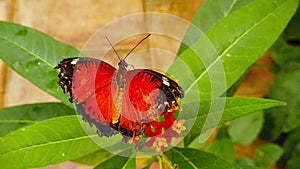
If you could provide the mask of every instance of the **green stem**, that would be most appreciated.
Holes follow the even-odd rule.
[[[160,155],[157,156],[159,163],[159,168],[162,169],[163,169],[162,158],[162,156]]]
[[[168,158],[166,155],[162,154],[161,157],[163,162],[171,169],[173,169],[173,167],[172,163]]]

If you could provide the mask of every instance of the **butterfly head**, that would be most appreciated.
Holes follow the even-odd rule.
[[[128,64],[123,58],[118,64],[119,68],[119,70],[120,70],[124,69],[127,70]]]

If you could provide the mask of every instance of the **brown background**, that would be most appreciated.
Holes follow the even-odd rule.
[[[91,35],[97,30],[106,24],[118,18],[131,14],[145,12],[161,12],[176,15],[190,21],[204,2],[204,0],[195,0],[191,1],[177,0],[169,0],[165,1],[155,0],[127,0],[119,1],[97,0],[62,0],[58,1],[44,0],[0,0],[0,20],[12,22],[31,27],[47,34],[60,41],[64,42],[73,46],[80,50]],[[56,101],[56,99],[48,95],[14,72],[9,68],[0,60],[0,107],[4,107],[29,103]],[[236,95],[243,96],[262,97],[266,92],[274,76],[268,70],[272,63],[267,55],[260,60],[259,64],[254,65],[250,70],[244,82],[241,86]],[[251,157],[253,154],[253,149],[251,146],[244,148],[236,145],[237,156],[245,155]],[[51,166],[46,168],[91,168],[86,166],[76,165],[70,162],[66,162],[61,164]],[[155,44],[148,44],[148,46],[159,45],[171,48],[176,51],[179,45],[173,45],[166,39],[160,41],[155,41]],[[119,45],[118,49],[127,50],[131,49],[137,40],[131,40]],[[163,25],[173,27],[177,25]],[[257,141],[252,146],[256,146]],[[151,41],[146,42],[151,43]]]

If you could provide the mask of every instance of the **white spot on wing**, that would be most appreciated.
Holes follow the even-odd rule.
[[[70,64],[75,65],[78,61],[79,59],[78,58],[73,60],[72,60]]]
[[[170,86],[170,83],[169,83],[167,78],[163,77],[162,76],[163,82],[163,84],[167,86]]]

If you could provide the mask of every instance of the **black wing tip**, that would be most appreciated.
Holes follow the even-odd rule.
[[[70,95],[69,101],[72,103],[73,101],[72,90],[72,86],[73,72],[75,68],[75,66],[78,60],[78,57],[74,57],[72,58],[67,58],[62,60],[58,65],[54,67],[55,70],[60,69],[60,71],[58,75],[59,81],[57,82],[61,87],[64,93],[69,93]]]

